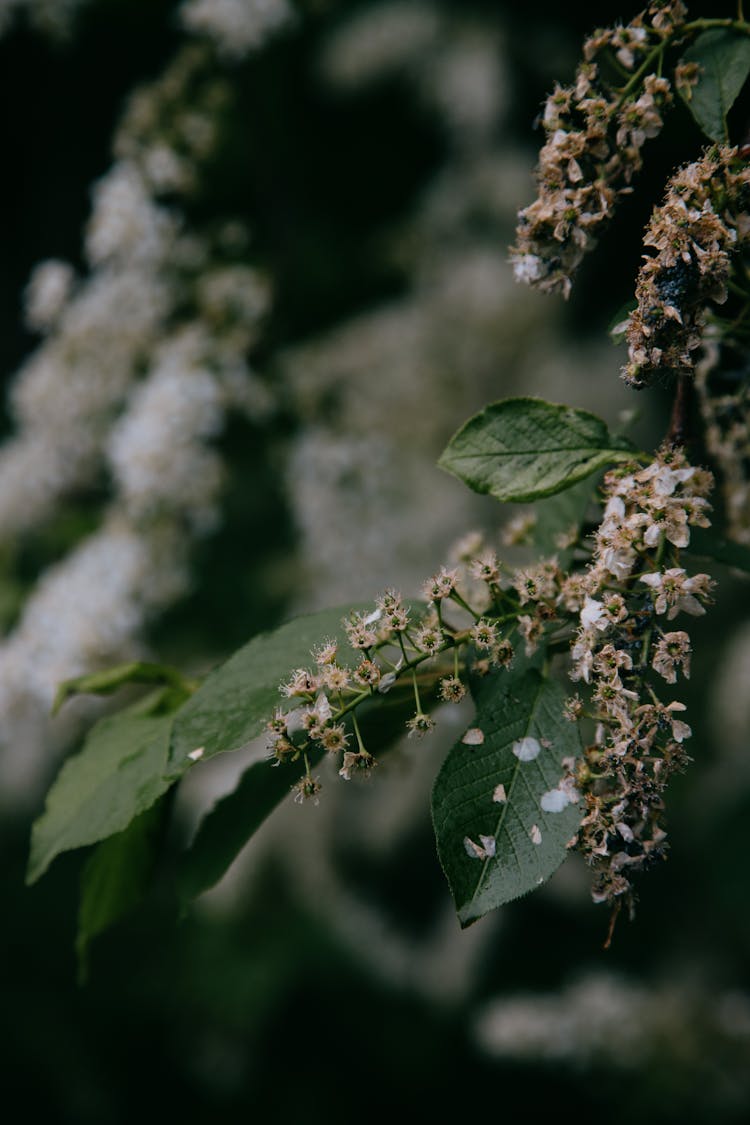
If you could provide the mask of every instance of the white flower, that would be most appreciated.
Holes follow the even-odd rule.
[[[606,629],[608,625],[608,620],[605,607],[603,603],[594,599],[587,595],[582,609],[580,615],[581,626],[587,629],[593,626],[602,631]]]
[[[293,13],[287,0],[189,0],[181,6],[180,16],[183,26],[195,33],[201,33],[214,40],[221,51],[228,57],[239,58],[262,45],[271,35],[290,21]]]
[[[69,297],[74,281],[74,271],[68,263],[55,260],[49,260],[41,263],[34,269],[25,294],[26,305],[25,312],[27,325],[34,330],[48,330],[56,323]]]

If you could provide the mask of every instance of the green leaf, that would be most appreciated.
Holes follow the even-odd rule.
[[[180,897],[183,904],[212,887],[220,880],[263,822],[288,794],[304,770],[301,763],[274,764],[270,760],[252,763],[243,774],[235,790],[217,802],[205,816],[189,849],[185,854],[178,879]],[[406,721],[414,712],[412,688],[409,681],[400,692],[398,684],[387,695],[366,701],[358,708],[359,724],[368,752],[377,753],[385,750],[406,733]],[[307,753],[312,768],[317,764],[323,755],[319,750]]]
[[[632,445],[624,439],[611,436],[604,422],[588,412],[534,398],[508,398],[490,405],[466,422],[451,440],[438,464],[480,493],[489,493],[501,501],[527,502],[551,495],[569,487],[593,472],[613,462],[633,459]]]
[[[689,549],[690,554],[713,560],[731,568],[750,574],[750,548],[736,542],[718,537],[709,529],[691,529],[691,539]]]
[[[718,143],[729,142],[727,115],[744,85],[750,71],[750,39],[727,28],[710,29],[700,35],[685,53],[681,62],[697,62],[701,68],[697,84],[690,89],[689,96],[683,95],[684,100],[699,127],[712,140]]]
[[[484,743],[472,747],[458,742],[448,755],[435,782],[432,801],[433,821],[439,856],[450,886],[462,926],[467,925],[495,908],[536,888],[549,878],[567,855],[566,845],[578,827],[581,815],[577,806],[569,805],[561,812],[543,812],[540,803],[542,795],[556,787],[563,776],[562,758],[581,752],[577,727],[561,718],[565,694],[563,687],[532,669],[497,681],[497,692],[482,694],[474,725],[484,733]],[[512,750],[523,738],[534,738],[541,747],[535,760],[521,761]],[[481,846],[480,836],[495,840],[495,853],[485,858],[467,855],[467,839]]]
[[[254,762],[242,775],[234,791],[218,801],[203,819],[191,846],[184,856],[178,878],[179,893],[183,904],[212,887],[221,879],[258,828],[289,792],[305,768],[300,764],[286,763],[275,765],[269,760]],[[311,767],[323,756],[319,751],[309,756]]]
[[[79,964],[79,980],[82,984],[87,976],[89,949],[92,941],[137,906],[142,899],[150,881],[155,861],[155,838],[161,819],[162,803],[158,803],[134,819],[126,829],[99,844],[89,858],[82,872],[76,947]]]
[[[51,713],[56,714],[67,699],[76,694],[110,694],[128,683],[151,684],[163,684],[184,689],[185,698],[189,693],[189,685],[175,669],[154,663],[144,662],[131,662],[71,679],[59,684]]]
[[[45,811],[33,826],[27,881],[32,884],[43,874],[56,856],[62,852],[101,841],[125,829],[135,817],[150,807],[172,783],[165,775],[172,716],[146,716],[123,713],[100,721],[92,728],[80,752],[65,762],[48,795]]]
[[[201,750],[203,760],[220,753],[238,749],[263,732],[266,722],[281,703],[279,686],[297,666],[311,666],[311,650],[327,637],[339,637],[339,659],[343,662],[359,662],[343,636],[342,619],[352,607],[343,607],[295,619],[275,631],[255,637],[209,676],[176,716],[170,755],[170,771],[178,775],[189,765],[191,753]]]
[[[536,521],[532,534],[532,542],[542,555],[556,554],[562,567],[567,566],[572,555],[572,549],[559,547],[559,536],[566,536],[575,529],[579,532],[584,524],[587,512],[595,495],[598,481],[584,479],[562,493],[539,501],[535,505],[533,511]]]

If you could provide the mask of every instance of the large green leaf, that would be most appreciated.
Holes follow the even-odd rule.
[[[744,85],[750,71],[750,38],[727,28],[717,28],[704,31],[685,53],[682,62],[696,62],[700,68],[698,83],[683,97],[697,124],[710,139],[718,143],[729,142],[727,115]]]
[[[551,495],[569,487],[595,471],[613,462],[633,458],[632,446],[625,439],[610,435],[604,422],[588,412],[534,398],[508,398],[490,405],[467,421],[451,440],[439,461],[440,466],[462,480],[476,491],[490,494],[502,501],[525,502]]]
[[[58,687],[52,710],[53,714],[57,712],[66,700],[75,694],[111,694],[126,684],[132,683],[143,684],[164,684],[176,689],[186,698],[190,692],[191,684],[187,681],[173,668],[149,662],[130,662],[121,665],[87,674],[65,681]]]
[[[534,505],[533,512],[536,520],[532,535],[533,544],[542,555],[556,555],[562,567],[568,565],[573,553],[570,547],[561,547],[559,538],[575,531],[580,534],[588,510],[595,496],[598,480],[586,478],[562,493],[539,501]]]
[[[101,720],[92,728],[80,752],[67,760],[48,794],[45,811],[34,825],[27,879],[31,884],[42,875],[55,857],[62,852],[98,842],[124,830],[137,815],[149,808],[170,785],[166,772],[172,717],[124,714]]]
[[[243,773],[235,790],[219,800],[203,819],[194,840],[183,859],[178,879],[180,896],[184,903],[207,890],[219,881],[263,822],[288,794],[304,770],[300,763],[277,764],[267,760],[253,763]],[[405,733],[407,719],[414,713],[412,687],[409,680],[400,690],[398,685],[388,694],[363,703],[358,710],[361,732],[368,751],[375,754],[386,749]],[[319,750],[307,753],[312,767],[323,757]]]
[[[180,899],[185,903],[215,885],[223,876],[247,843],[263,822],[290,791],[291,787],[304,771],[302,765],[289,763],[277,764],[267,760],[253,763],[246,769],[234,791],[218,801],[203,819],[192,845],[184,857],[178,877]],[[320,751],[309,756],[312,766],[321,756]]]
[[[110,927],[140,903],[151,878],[155,857],[155,839],[160,822],[163,802],[159,802],[133,820],[126,829],[99,844],[89,858],[82,873],[76,946],[79,963],[79,979],[85,980],[87,973],[88,951],[93,939]]]
[[[448,755],[435,782],[432,804],[433,820],[439,856],[450,885],[462,926],[470,923],[491,910],[543,884],[566,857],[566,844],[578,828],[581,813],[576,805],[569,805],[560,812],[545,812],[539,804],[544,794],[556,789],[563,775],[562,758],[581,752],[577,727],[561,718],[565,692],[560,684],[543,678],[537,670],[528,670],[496,679],[496,691],[481,693],[475,725],[485,736],[481,745],[468,746],[459,740]],[[524,750],[539,750],[533,760],[522,760],[513,749],[524,755]],[[472,844],[488,855],[472,853]]]
[[[175,720],[170,756],[170,770],[178,776],[190,762],[190,755],[201,751],[201,758],[206,759],[216,754],[238,749],[263,732],[266,722],[282,702],[278,687],[297,666],[311,666],[311,650],[327,637],[337,637],[339,641],[339,660],[345,663],[356,663],[356,656],[345,641],[341,621],[352,607],[342,607],[295,619],[275,631],[257,636],[212,673],[178,713]]]

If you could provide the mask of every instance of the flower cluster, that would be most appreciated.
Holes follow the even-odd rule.
[[[518,623],[520,609],[526,608],[528,621],[540,621],[535,630],[540,636],[544,622],[554,617],[559,572],[554,561],[515,574],[506,586],[500,584],[500,564],[492,551],[482,549],[481,539],[475,540],[476,553],[453,568],[443,567],[422,585],[428,606],[408,607],[399,592],[387,589],[377,600],[373,612],[354,612],[342,622],[348,645],[360,659],[350,667],[340,662],[337,642],[326,639],[312,652],[315,668],[296,668],[280,689],[284,697],[296,704],[287,711],[279,709],[267,725],[270,736],[269,749],[278,762],[303,759],[307,771],[294,787],[296,798],[317,797],[321,786],[310,772],[311,757],[323,751],[342,755],[339,776],[349,781],[355,771],[370,772],[376,760],[366,748],[356,713],[362,703],[392,690],[399,681],[413,692],[414,710],[405,725],[408,736],[420,738],[434,729],[435,721],[425,703],[426,684],[437,703],[459,703],[468,691],[464,676],[469,648],[474,654],[473,669],[481,675],[492,667],[506,667],[513,662],[514,650],[508,634]],[[472,605],[466,600],[471,592],[477,594]],[[425,665],[429,675],[421,676]]]
[[[658,687],[690,678],[691,640],[678,617],[704,615],[714,585],[707,574],[689,574],[681,564],[680,552],[689,546],[692,527],[709,527],[711,473],[688,463],[683,450],[665,445],[649,464],[624,464],[605,476],[602,518],[590,549],[582,544],[572,552],[571,568],[566,574],[555,557],[508,572],[478,536],[467,536],[454,567],[443,567],[422,586],[428,609],[411,610],[396,591],[385,591],[372,612],[353,613],[344,623],[348,644],[360,658],[351,668],[339,662],[336,643],[325,642],[313,652],[316,668],[297,668],[280,690],[294,704],[269,721],[270,751],[278,761],[304,760],[305,774],[294,787],[297,799],[318,798],[320,783],[310,768],[325,750],[340,755],[339,775],[348,781],[357,770],[369,773],[376,761],[364,742],[357,715],[361,704],[393,689],[401,680],[414,689],[415,710],[405,725],[411,737],[427,734],[436,724],[423,701],[428,687],[437,701],[457,704],[465,695],[468,663],[476,676],[511,664],[514,641],[521,639],[528,657],[541,645],[571,644],[571,678],[580,684],[580,693],[569,699],[559,719],[589,725],[589,741],[581,758],[566,758],[559,784],[541,797],[542,810],[553,814],[581,801],[583,818],[574,844],[593,869],[593,899],[616,905],[633,900],[631,877],[664,853],[663,794],[670,776],[688,762],[684,744],[691,732],[683,717],[685,705],[677,699],[661,700]],[[470,855],[487,856],[489,844],[464,841]],[[483,732],[472,727],[461,740],[467,745],[482,744]],[[530,752],[539,753],[539,742],[529,738]]]
[[[654,3],[626,26],[597,30],[584,44],[584,57],[571,87],[557,87],[546,101],[542,119],[547,139],[541,150],[536,175],[538,183],[538,198],[519,213],[517,241],[511,252],[516,279],[546,291],[569,295],[573,275],[586,253],[593,248],[619,197],[629,191],[632,179],[642,166],[641,152],[646,140],[657,136],[663,125],[662,113],[672,100],[670,80],[656,73],[640,73],[652,57],[655,64],[666,38],[683,22],[687,11],[680,0],[669,3]],[[621,88],[613,88],[604,77],[607,57],[613,53],[620,67],[632,73]]]
[[[685,707],[680,701],[661,703],[650,681],[652,672],[669,684],[675,684],[679,674],[689,678],[691,649],[689,634],[670,625],[679,614],[702,615],[713,584],[707,574],[688,575],[676,553],[689,544],[691,526],[708,526],[706,497],[712,485],[711,473],[688,464],[682,451],[664,448],[646,469],[624,468],[610,472],[605,479],[606,501],[603,520],[596,534],[594,556],[580,583],[579,627],[572,646],[572,679],[589,684],[596,730],[580,762],[570,767],[586,804],[577,844],[594,871],[593,897],[597,901],[632,901],[631,875],[664,853],[665,832],[662,823],[663,793],[669,777],[688,762],[683,745],[691,730],[681,717]]]
[[[224,467],[214,441],[231,409],[263,421],[269,410],[269,392],[247,363],[262,330],[271,295],[264,275],[242,260],[248,240],[244,227],[229,217],[204,232],[191,227],[182,205],[197,188],[214,148],[229,89],[209,46],[187,42],[156,81],[134,91],[115,137],[113,166],[95,185],[85,239],[86,276],[79,277],[67,262],[48,261],[35,268],[26,293],[26,322],[42,339],[18,373],[9,396],[15,431],[0,447],[0,542],[18,539],[50,522],[71,494],[109,481],[110,493],[98,526],[41,576],[0,647],[0,707],[3,747],[22,745],[28,758],[45,734],[39,716],[48,711],[57,682],[137,653],[144,623],[187,592],[191,541],[217,525]]]
[[[186,0],[180,11],[181,22],[189,31],[201,33],[212,39],[223,54],[234,59],[241,58],[260,46],[274,33],[288,24],[293,17],[293,10],[288,0]]]
[[[706,306],[725,302],[733,255],[747,243],[750,232],[750,168],[739,158],[737,149],[724,146],[709,149],[700,160],[683,167],[670,179],[663,205],[655,209],[644,236],[645,245],[654,249],[639,271],[636,289],[637,308],[628,317],[626,332],[629,360],[622,373],[626,382],[637,389],[648,385],[657,374],[692,375],[695,350],[700,346]]]

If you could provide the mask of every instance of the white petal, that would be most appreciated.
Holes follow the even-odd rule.
[[[599,619],[605,614],[604,604],[586,595],[585,604],[581,611],[580,616],[581,625],[586,629],[596,624]]]
[[[467,855],[471,858],[478,859],[485,858],[484,849],[474,842],[468,836],[464,838],[463,843]]]
[[[493,791],[492,801],[496,803],[505,803],[507,800],[506,790],[503,784],[498,784]]]
[[[332,710],[329,699],[322,691],[317,698],[313,710],[315,714],[321,722],[326,722],[331,718]]]
[[[291,735],[304,729],[304,718],[308,711],[307,707],[300,707],[295,709],[283,716],[286,726],[287,733]]]
[[[486,859],[494,856],[496,844],[495,838],[486,836],[480,835],[481,846],[468,837],[464,838],[463,842],[466,853],[470,858],[477,859]]]
[[[563,811],[570,802],[569,794],[559,788],[555,788],[543,794],[540,800],[540,805],[543,811],[551,813],[557,813]]]
[[[536,738],[529,736],[523,738],[513,743],[512,750],[513,754],[521,761],[526,762],[534,760],[539,754],[541,750],[541,746],[539,742]]]
[[[460,741],[464,744],[471,746],[481,745],[484,741],[485,737],[484,732],[479,728],[474,727],[467,730]]]
[[[533,844],[537,846],[541,844],[542,840],[542,834],[537,824],[533,824],[530,830],[529,835],[531,840]]]

